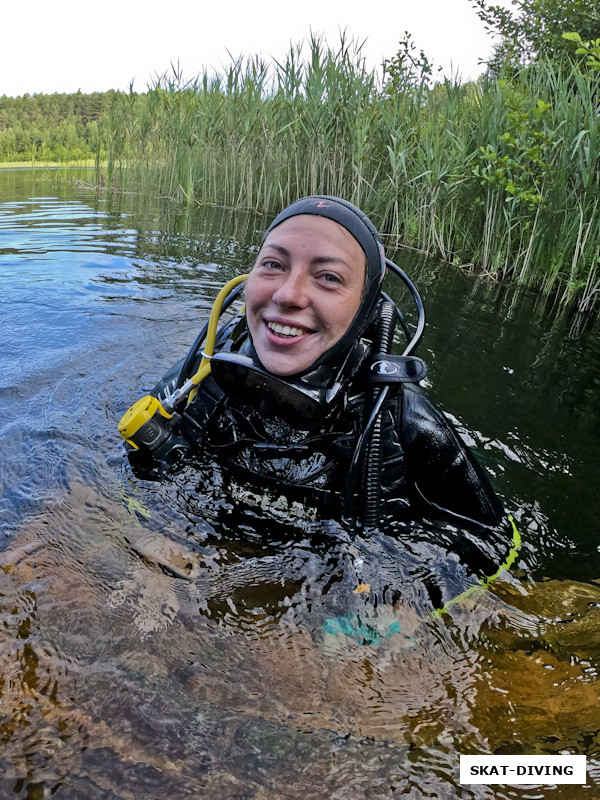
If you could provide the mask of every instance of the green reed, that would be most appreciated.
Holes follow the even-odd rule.
[[[108,184],[132,185],[189,203],[206,203],[259,210],[271,214],[301,195],[320,193],[344,196],[364,209],[394,244],[403,244],[467,267],[484,271],[497,280],[512,280],[555,296],[562,306],[575,301],[582,311],[594,307],[600,289],[600,164],[600,133],[597,80],[577,64],[566,70],[546,60],[502,80],[463,84],[450,78],[430,88],[425,76],[412,74],[400,59],[387,63],[383,77],[367,68],[359,45],[342,36],[339,48],[333,51],[319,36],[310,38],[306,56],[301,46],[292,46],[282,63],[268,64],[259,58],[236,59],[221,73],[206,73],[187,83],[178,71],[160,78],[145,95],[119,95],[102,126],[102,148],[108,163]]]

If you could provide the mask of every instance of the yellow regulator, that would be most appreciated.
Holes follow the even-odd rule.
[[[118,429],[122,437],[135,449],[146,447],[152,450],[156,450],[169,435],[173,419],[173,414],[167,412],[157,398],[150,395],[146,395],[133,404],[123,416],[118,425]]]
[[[182,418],[175,410],[192,396],[192,393],[211,371],[210,362],[215,344],[218,322],[225,299],[234,288],[249,276],[241,275],[228,282],[220,291],[213,306],[209,320],[205,347],[200,365],[196,373],[162,402],[154,396],[146,395],[133,404],[123,416],[117,426],[122,437],[136,450],[145,449],[153,452],[170,450],[185,444],[177,438],[174,430],[176,423]]]

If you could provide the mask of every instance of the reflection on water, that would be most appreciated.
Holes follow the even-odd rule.
[[[0,558],[0,796],[20,798],[278,798],[584,798],[593,788],[458,786],[459,753],[588,753],[595,790],[600,782],[599,660],[600,592],[597,582],[597,532],[599,339],[593,329],[569,340],[569,323],[548,318],[525,299],[432,264],[414,263],[413,270],[423,288],[430,322],[422,353],[431,365],[432,391],[444,401],[519,519],[524,542],[518,566],[495,582],[492,591],[474,592],[440,616],[430,612],[477,581],[455,556],[420,536],[418,528],[351,536],[335,523],[303,526],[237,512],[225,498],[217,503],[200,491],[187,471],[161,483],[138,482],[127,468],[115,426],[120,413],[186,351],[222,282],[249,265],[263,219],[219,210],[188,210],[129,196],[108,197],[18,173],[0,173],[0,268],[6,356],[0,361],[2,526],[4,545]]]

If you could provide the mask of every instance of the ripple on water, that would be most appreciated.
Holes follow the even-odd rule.
[[[470,285],[469,314],[463,313],[464,279],[453,296],[442,273],[429,285],[430,353],[440,394],[451,399],[456,418],[503,490],[522,505],[523,550],[515,574],[455,604],[441,618],[429,613],[474,582],[467,569],[444,552],[444,533],[409,528],[370,537],[351,536],[333,524],[305,528],[236,514],[230,502],[200,494],[189,474],[153,486],[133,479],[125,465],[114,424],[122,411],[185,353],[222,282],[251,262],[259,222],[236,215],[231,229],[225,211],[180,210],[127,197],[97,198],[94,192],[53,199],[46,187],[0,207],[0,271],[6,355],[0,364],[0,472],[2,527],[6,540],[0,563],[1,716],[0,795],[10,797],[104,798],[163,797],[360,800],[367,797],[520,798],[588,797],[588,789],[460,787],[457,782],[458,753],[500,751],[555,752],[566,745],[593,758],[590,778],[598,788],[598,589],[588,581],[533,581],[565,539],[583,547],[575,527],[555,532],[548,522],[558,496],[551,487],[568,488],[575,505],[583,495],[580,462],[594,443],[593,397],[559,381],[550,354],[536,362],[529,347],[544,321],[510,320],[488,297],[482,317],[475,318],[476,292]],[[573,360],[582,374],[587,352],[566,348],[556,358]],[[480,348],[496,329],[499,340]]]

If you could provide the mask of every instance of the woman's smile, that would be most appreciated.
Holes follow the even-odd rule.
[[[366,275],[366,259],[362,248],[347,230],[332,220],[311,215],[300,215],[287,219],[270,232],[264,242],[246,284],[246,317],[255,350],[264,367],[275,374],[290,375],[305,371],[343,336],[359,309]]]
[[[305,328],[296,326],[293,322],[291,324],[274,321],[266,321],[267,328],[277,337],[273,340],[277,343],[277,338],[283,337],[284,339],[297,338],[308,332]]]

